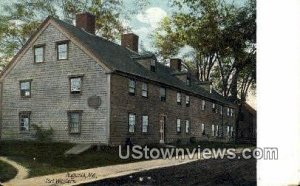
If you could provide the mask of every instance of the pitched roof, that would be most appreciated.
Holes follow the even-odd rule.
[[[169,68],[160,63],[157,63],[157,69],[155,73],[147,69],[137,62],[137,58],[142,57],[153,57],[149,53],[142,55],[128,49],[117,44],[95,35],[88,33],[81,29],[70,24],[55,18],[51,18],[62,27],[67,30],[68,33],[75,37],[97,57],[102,62],[109,68],[114,72],[119,72],[129,74],[150,80],[160,83],[183,90],[189,92],[193,94],[199,95],[208,99],[214,100],[224,104],[233,106],[233,103],[226,99],[215,91],[210,93],[203,88],[197,85],[188,86],[183,82],[179,79],[172,75],[173,71]]]
[[[147,69],[137,62],[137,58],[148,58],[150,57],[155,58],[154,54],[139,54],[117,44],[95,35],[89,33],[81,29],[70,24],[53,17],[48,17],[43,23],[42,25],[46,24],[50,20],[52,20],[60,26],[64,30],[73,37],[74,37],[85,47],[97,58],[114,73],[123,73],[131,75],[136,76],[149,80],[153,81],[185,91],[189,92],[191,94],[198,95],[210,100],[214,100],[220,103],[225,105],[234,106],[233,103],[226,99],[215,91],[211,93],[201,87],[197,85],[192,84],[191,86],[187,86],[184,82],[172,75],[173,71],[169,68],[160,63],[157,63],[157,69],[155,73]],[[15,60],[19,53],[27,46],[29,42],[43,26],[40,26],[40,29],[28,40],[26,45],[22,48],[14,58],[1,73],[2,76],[3,73]]]

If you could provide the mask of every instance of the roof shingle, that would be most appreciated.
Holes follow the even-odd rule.
[[[173,71],[169,68],[160,63],[157,63],[157,69],[155,73],[145,68],[137,62],[137,58],[142,57],[153,57],[149,53],[143,56],[135,52],[128,49],[117,44],[95,35],[88,33],[81,29],[70,24],[55,18],[51,18],[62,27],[67,30],[68,33],[75,37],[97,57],[102,62],[109,68],[114,72],[119,72],[128,74],[136,76],[157,82],[163,84],[201,96],[207,99],[214,100],[223,104],[233,106],[233,103],[226,99],[215,91],[211,93],[206,90],[202,87],[198,85],[192,84],[191,86],[187,86],[184,82],[172,75]]]

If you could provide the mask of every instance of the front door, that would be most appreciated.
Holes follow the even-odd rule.
[[[165,128],[166,120],[166,116],[162,115],[161,117],[160,115],[160,132],[159,130],[160,134],[160,143],[165,143]]]

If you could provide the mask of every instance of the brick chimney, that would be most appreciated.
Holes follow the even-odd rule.
[[[178,58],[172,58],[174,59],[170,59],[170,68],[175,71],[179,71],[179,73],[182,69],[182,60]]]
[[[123,34],[121,37],[121,46],[125,47],[133,51],[138,52],[138,43],[139,37],[133,33],[126,33],[128,34]]]
[[[87,32],[92,33],[90,34],[95,34],[95,22],[96,20],[94,15],[88,12],[83,12],[85,13],[76,14],[76,26],[83,29]]]

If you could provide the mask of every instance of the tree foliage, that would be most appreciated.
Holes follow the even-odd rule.
[[[9,5],[5,5],[2,12],[0,14],[0,67],[5,65],[6,62],[13,57],[16,52],[23,46],[30,36],[34,33],[45,18],[50,15],[72,23],[77,13],[89,11],[96,16],[96,34],[101,35],[101,36],[110,40],[116,40],[120,35],[120,34],[129,29],[123,23],[124,20],[128,20],[134,11],[141,8],[148,2],[146,0],[142,1],[135,0],[136,6],[129,10],[124,8],[124,0],[43,0],[37,0],[33,1],[29,0],[19,0]]]
[[[249,0],[244,4],[239,6],[234,3],[228,3],[228,1],[218,0],[176,0],[173,6],[177,7],[179,11],[175,12],[172,16],[164,19],[160,27],[155,34],[155,43],[159,54],[166,59],[174,56],[178,54],[182,47],[186,46],[190,46],[194,57],[185,64],[187,68],[195,68],[200,81],[207,81],[211,80],[217,89],[226,97],[232,97],[236,100],[238,96],[242,99],[246,98],[249,87],[255,85],[256,41],[256,5],[254,0]]]

